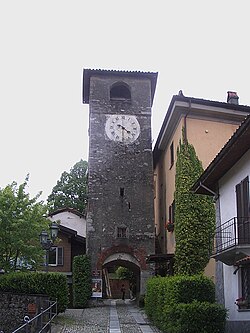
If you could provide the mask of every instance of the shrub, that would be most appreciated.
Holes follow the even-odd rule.
[[[172,307],[166,307],[163,312],[164,322],[162,328],[164,332],[173,333],[186,333],[184,332],[193,333],[220,333],[224,332],[225,328],[225,324],[227,312],[225,308],[218,304],[206,302],[197,302],[195,301],[189,304],[182,304],[184,303],[177,304]]]
[[[192,276],[155,277],[147,281],[147,290],[145,298],[145,311],[154,324],[162,330],[169,333],[200,332],[219,332],[225,325],[226,310],[222,307],[215,303],[215,292],[214,283],[207,277],[201,275]],[[201,327],[213,327],[213,330],[201,330]],[[211,324],[210,322],[216,319],[216,323]],[[195,321],[195,326],[192,322]]]
[[[73,306],[77,308],[87,307],[86,306],[88,301],[91,296],[92,292],[91,291],[91,268],[90,259],[88,256],[84,255],[79,255],[81,256],[75,256],[73,260]]]
[[[168,279],[167,283],[168,285],[168,293],[167,297],[169,303],[190,303],[193,301],[208,302],[212,303],[215,302],[215,287],[213,281],[203,275],[196,275],[192,276],[174,276]]]
[[[166,294],[167,284],[167,278],[161,277],[155,277],[153,278],[148,280],[147,284],[147,288],[144,301],[145,301],[145,311],[150,319],[158,326],[161,327],[162,313],[162,309],[164,305],[164,301],[167,293]]]
[[[58,312],[64,312],[66,309],[69,301],[68,296],[68,290],[67,279],[65,275],[60,273],[50,273],[28,272],[12,272],[14,273],[7,274],[0,276],[0,291],[4,292],[8,292],[26,294],[42,294],[47,295],[53,300],[57,299],[58,303]]]

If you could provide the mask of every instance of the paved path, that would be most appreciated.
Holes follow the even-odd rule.
[[[68,309],[65,313],[58,316],[58,323],[52,328],[52,333],[126,333],[134,333],[138,332],[143,333],[161,333],[157,328],[151,325],[143,310],[137,307],[134,302],[127,300],[124,301],[120,300],[106,300],[100,301],[93,302],[93,306],[83,309]]]

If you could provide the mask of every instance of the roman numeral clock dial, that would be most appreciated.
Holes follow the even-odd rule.
[[[109,139],[116,142],[119,142],[127,144],[133,143],[139,136],[140,132],[140,126],[138,121],[136,117],[131,115],[107,115],[107,118],[105,126],[105,131]]]

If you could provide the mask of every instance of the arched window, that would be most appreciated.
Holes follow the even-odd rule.
[[[131,100],[131,93],[129,87],[124,83],[117,83],[113,85],[110,90],[110,99],[113,100]]]

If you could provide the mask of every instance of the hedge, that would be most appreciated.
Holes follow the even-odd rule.
[[[42,294],[47,295],[53,300],[57,299],[58,303],[58,313],[65,311],[69,302],[68,294],[69,294],[66,275],[59,273],[50,273],[28,272],[12,272],[14,273],[5,274],[0,276],[0,292],[8,292],[24,294]]]
[[[190,303],[193,301],[208,302],[212,303],[215,302],[215,287],[213,281],[203,275],[196,275],[194,276],[176,276],[169,278],[168,283],[168,298],[169,302],[176,303]]]
[[[225,322],[227,310],[220,305],[215,303],[204,302],[200,302],[194,301],[194,302],[187,304],[182,303],[174,305],[173,307],[165,307],[163,312],[163,316],[164,320],[161,327],[164,332],[173,333],[221,333],[225,331]]]
[[[76,308],[82,308],[87,306],[87,303],[90,298],[92,293],[91,288],[91,269],[90,258],[86,255],[78,255],[80,256],[75,256],[73,260],[73,306]]]
[[[215,290],[214,283],[208,278],[202,275],[184,276],[160,277],[155,277],[147,281],[147,289],[145,299],[145,311],[154,324],[162,330],[169,333],[198,332],[223,332],[226,318],[226,310],[215,302]],[[211,326],[213,329],[209,330]]]

